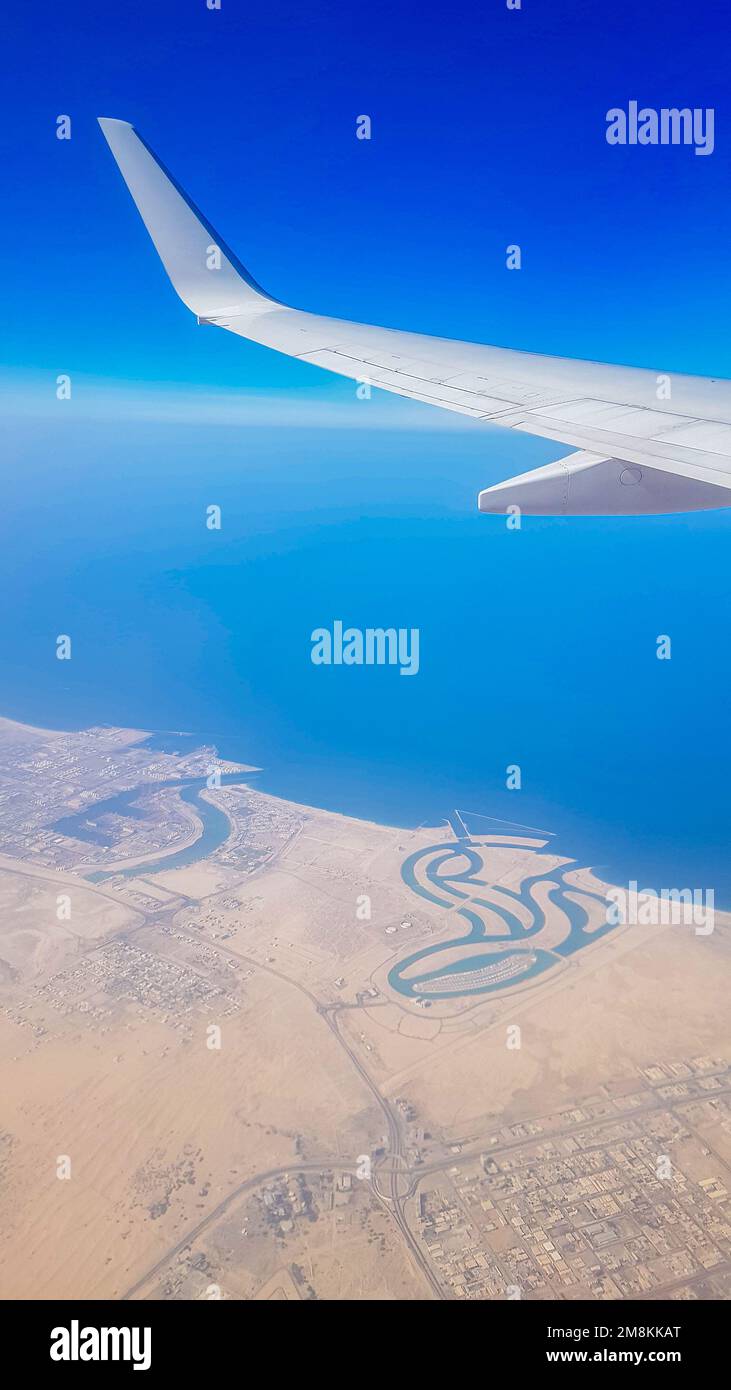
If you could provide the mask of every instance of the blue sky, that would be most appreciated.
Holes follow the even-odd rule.
[[[188,382],[343,394],[351,387],[226,335],[198,328],[172,293],[95,123],[100,113],[132,120],[259,281],[277,297],[315,311],[480,341],[705,374],[731,375],[727,322],[731,288],[729,267],[728,48],[723,4],[619,3],[598,10],[574,0],[512,11],[499,2],[435,9],[412,3],[274,3],[259,7],[228,0],[212,13],[202,0],[128,0],[123,7],[42,3],[11,7],[3,77],[4,176],[10,213],[3,219],[4,308],[11,324],[2,349],[6,364],[113,379]],[[605,112],[634,98],[646,104],[716,107],[716,151],[703,159],[687,148],[611,148],[605,141]],[[364,112],[373,118],[372,141],[355,140],[355,119]],[[523,247],[523,270],[505,270],[505,246]],[[72,116],[72,141],[54,138],[58,113]]]

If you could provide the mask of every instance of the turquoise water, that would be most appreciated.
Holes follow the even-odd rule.
[[[170,780],[144,784],[87,807],[83,811],[56,821],[51,827],[56,833],[64,834],[99,845],[109,845],[114,842],[100,830],[89,828],[87,822],[109,813],[135,819],[142,819],[144,813],[135,806],[135,801],[146,792],[172,787],[180,788],[180,799],[193,807],[202,824],[202,833],[193,843],[180,851],[127,869],[98,870],[84,875],[91,882],[102,882],[113,877],[129,878],[152,875],[159,871],[183,868],[198,862],[223,844],[230,834],[231,824],[225,812],[199,794],[207,787],[206,777]],[[221,774],[220,785],[241,785],[250,781],[239,774]]]
[[[427,995],[415,987],[433,980],[445,979],[497,963],[523,952],[536,958],[518,977],[519,984],[529,982],[613,929],[610,924],[585,932],[589,917],[586,907],[567,895],[567,890],[584,900],[605,901],[598,895],[565,883],[564,875],[576,865],[524,878],[520,892],[502,887],[492,890],[492,898],[482,897],[479,890],[490,886],[490,845],[501,843],[480,837],[478,844],[465,837],[459,841],[440,843],[423,848],[408,857],[402,867],[402,879],[414,892],[431,903],[452,910],[456,900],[470,899],[470,906],[456,907],[456,915],[467,921],[468,933],[424,948],[403,959],[389,972],[388,982],[398,993],[410,998],[446,999],[466,995],[492,993],[516,986],[515,978],[467,987],[460,985],[453,990],[430,990]],[[532,886],[538,883],[550,883],[549,898],[566,915],[567,929],[564,939],[549,951],[540,947],[540,935],[546,926],[545,911],[531,896]],[[506,937],[490,936],[485,922],[476,908],[485,907],[502,921],[509,938],[504,949],[484,949],[440,967],[439,956],[459,946],[502,943]],[[530,912],[531,924],[527,928],[510,908],[512,902],[522,904]],[[433,968],[405,978],[405,974],[419,962],[429,963]],[[421,881],[417,870],[423,870],[428,883]]]

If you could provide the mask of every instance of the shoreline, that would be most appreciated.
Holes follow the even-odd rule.
[[[211,736],[183,731],[141,729],[111,724],[96,724],[81,728],[49,730],[0,716],[0,741],[5,728],[16,730],[26,736],[53,739],[70,735],[82,736],[94,729],[101,729],[114,733],[131,735],[125,746],[133,746],[149,739],[163,736],[200,739],[200,747],[215,746],[224,776],[234,772],[243,774],[241,780],[248,787],[247,777],[256,778],[267,771],[260,766],[245,763],[220,754]],[[366,826],[408,833],[424,830],[433,830],[436,834],[449,831],[447,817],[442,825],[424,821],[418,824],[401,825],[391,821],[381,821],[336,810],[329,806],[299,801],[259,787],[253,781],[250,789],[260,795],[301,812],[322,812],[349,822],[358,822]],[[144,786],[154,789],[158,784],[152,780]],[[508,822],[495,821],[503,826]],[[182,777],[181,786],[186,784]]]
[[[120,748],[130,748],[154,738],[186,739],[191,741],[191,752],[195,747],[195,740],[200,740],[200,747],[215,747],[218,760],[225,771],[232,769],[242,774],[242,781],[254,792],[300,814],[324,813],[351,824],[355,823],[408,835],[427,831],[451,840],[455,832],[450,820],[454,809],[445,800],[445,812],[441,820],[436,816],[423,818],[365,814],[336,808],[326,793],[318,797],[316,786],[312,796],[299,798],[265,783],[281,779],[281,769],[251,764],[221,753],[214,736],[179,730],[145,729],[105,723],[79,728],[50,729],[0,715],[0,739],[51,741],[67,736],[82,736],[94,728],[120,735]],[[626,858],[625,851],[598,850],[592,855],[581,853],[581,836],[573,837],[573,827],[542,832],[552,838],[555,851],[571,862],[572,871],[585,870],[604,886],[618,886],[641,878],[644,887],[659,889],[667,879],[667,869],[655,873],[634,863],[623,873],[619,866]],[[478,840],[503,828],[512,836],[532,827],[521,822],[479,812],[465,813],[469,816],[478,816],[485,824],[485,831],[472,832]],[[731,912],[731,892],[711,883],[714,888],[717,911]],[[199,835],[170,851],[170,856],[191,847]],[[651,846],[644,858],[657,858],[657,848]],[[668,857],[676,866],[678,853],[668,848]],[[304,764],[292,764],[298,774],[304,769]],[[315,774],[322,765],[322,760],[315,760]],[[688,869],[684,874],[684,881],[692,874]],[[124,867],[133,867],[126,861]]]

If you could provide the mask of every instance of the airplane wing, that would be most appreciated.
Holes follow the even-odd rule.
[[[553,440],[576,451],[557,461],[491,486],[479,494],[479,510],[502,514],[515,505],[528,514],[640,514],[690,511],[731,506],[731,382],[536,354],[350,322],[292,309],[269,296],[253,279],[130,124],[101,117],[98,121],[176,292],[201,323],[209,323],[329,371],[496,425]]]

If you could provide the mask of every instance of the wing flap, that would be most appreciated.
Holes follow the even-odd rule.
[[[628,465],[625,460],[580,451],[543,467],[507,480],[482,491],[478,499],[479,511],[503,515],[516,508],[526,515],[644,515],[712,509],[731,505],[731,488],[680,475],[648,466]]]

